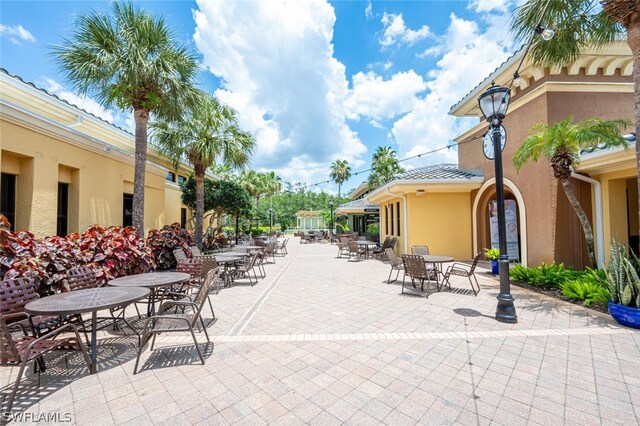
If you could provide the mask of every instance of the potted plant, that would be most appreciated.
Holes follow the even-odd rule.
[[[500,254],[500,252],[498,248],[486,248],[484,249],[485,253],[485,256],[489,261],[490,259],[492,274],[495,275],[499,274],[499,265],[498,261]]]
[[[613,240],[612,245],[611,258],[606,273],[606,283],[610,293],[611,299],[608,304],[609,312],[616,321],[623,325],[635,328],[640,328],[640,277],[637,270],[640,269],[640,262],[636,256],[632,254],[630,259],[627,255],[627,248]]]

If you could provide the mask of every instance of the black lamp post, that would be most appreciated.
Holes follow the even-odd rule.
[[[498,301],[495,317],[498,321],[509,323],[517,323],[517,317],[513,298],[510,292],[509,269],[509,262],[507,252],[504,190],[503,179],[502,150],[504,146],[502,140],[502,128],[501,123],[505,116],[510,100],[510,88],[492,85],[489,89],[480,96],[478,100],[480,108],[484,116],[489,123],[489,130],[492,137],[497,205],[497,212],[499,239],[499,265],[500,293],[497,297]]]
[[[330,208],[330,229],[331,233],[334,233],[334,219],[333,212],[334,202],[332,198],[329,202]]]

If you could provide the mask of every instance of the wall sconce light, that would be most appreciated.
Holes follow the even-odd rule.
[[[423,197],[425,193],[425,191],[423,190],[417,190],[416,192],[416,196],[419,197]]]

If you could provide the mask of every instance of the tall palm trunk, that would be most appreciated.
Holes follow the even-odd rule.
[[[339,187],[338,196],[338,204],[340,204],[341,194],[341,183],[342,182],[338,183]]]
[[[636,153],[636,157],[638,178],[638,191],[640,194],[640,143],[637,141],[640,136],[640,13],[634,13],[631,18],[627,30],[628,43],[631,48],[633,56],[633,68],[634,90],[634,109],[635,121],[636,143],[635,147]],[[639,204],[638,209],[639,218],[640,216],[640,206]],[[638,247],[632,248],[637,251]]]
[[[145,175],[147,152],[147,133],[148,127],[149,111],[145,109],[137,109],[134,111],[135,127],[135,155],[134,178],[134,187],[132,217],[132,224],[136,229],[139,236],[144,236],[144,221]]]
[[[589,258],[592,268],[597,269],[597,264],[595,256],[593,231],[585,212],[579,202],[568,178],[564,177],[559,179],[561,183],[566,196],[578,217],[581,224],[587,245],[587,247]]]
[[[194,168],[196,184],[196,213],[194,234],[196,246],[202,250],[202,236],[203,230],[204,208],[204,181],[206,168],[199,164],[194,164]]]

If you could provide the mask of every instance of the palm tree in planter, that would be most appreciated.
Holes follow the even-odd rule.
[[[237,168],[243,167],[248,163],[255,144],[254,136],[240,129],[238,125],[235,111],[231,108],[220,103],[218,99],[212,95],[201,94],[197,103],[193,104],[181,118],[175,121],[167,121],[153,122],[151,126],[153,135],[162,153],[172,158],[176,169],[180,161],[186,160],[193,166],[196,183],[196,205],[195,238],[197,247],[202,248],[202,242],[204,211],[204,182],[206,170],[217,162],[221,162],[227,165]]]
[[[580,161],[579,154],[583,149],[606,148],[620,146],[627,148],[627,143],[619,133],[631,124],[625,120],[615,120],[605,121],[597,119],[592,119],[577,123],[573,123],[573,119],[570,117],[553,125],[539,124],[531,128],[532,135],[527,138],[514,154],[513,162],[517,172],[525,164],[531,161],[536,162],[542,156],[549,161],[555,177],[559,180],[565,193],[581,224],[587,245],[590,262],[593,268],[597,268],[594,246],[594,238],[591,225],[583,209],[578,200],[569,180],[572,173],[572,167]]]
[[[113,2],[111,16],[95,10],[78,17],[72,37],[64,40],[64,45],[53,47],[53,57],[66,77],[81,94],[91,93],[104,106],[133,111],[135,122],[135,161],[133,207],[133,225],[140,235],[144,234],[144,196],[148,122],[151,114],[170,119],[179,117],[185,105],[194,101],[197,95],[191,82],[198,68],[196,58],[186,46],[180,45],[162,17],[156,17],[128,3]]]
[[[341,201],[341,185],[347,180],[351,177],[351,168],[347,160],[336,159],[331,165],[330,170],[330,177],[338,186],[338,203],[342,202]]]
[[[541,37],[534,37],[529,54],[535,64],[546,66],[552,65],[566,66],[574,62],[583,50],[590,46],[601,47],[617,39],[622,39],[625,35],[633,56],[633,64],[635,132],[640,136],[640,4],[638,0],[528,0],[516,9],[512,25],[513,34],[520,40],[528,40],[537,23],[543,18],[542,25],[553,30],[555,34],[552,39],[546,40]],[[635,149],[637,162],[640,165],[640,143],[636,143]],[[637,184],[640,189],[640,166],[637,172]],[[639,215],[640,208],[636,206]]]

